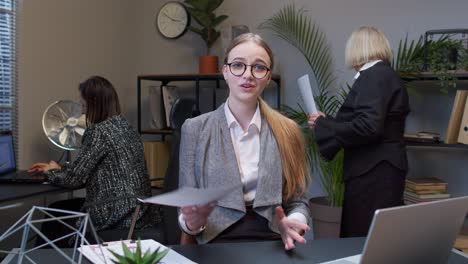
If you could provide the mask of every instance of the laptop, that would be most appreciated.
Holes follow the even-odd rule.
[[[13,140],[11,133],[4,133],[0,135],[0,183],[43,183],[48,179],[44,173],[33,172],[35,173],[30,173],[25,170],[17,170],[15,157],[14,153]]]
[[[418,263],[433,264],[447,263],[450,254],[457,235],[460,231],[468,211],[468,196],[391,208],[376,210],[364,247],[362,254],[327,262],[327,264],[347,264],[358,263],[362,264],[377,263],[381,264],[390,263]]]

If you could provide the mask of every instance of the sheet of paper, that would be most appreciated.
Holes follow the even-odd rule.
[[[338,259],[330,261],[319,263],[322,264],[359,264],[362,255],[360,254],[356,255],[354,255],[349,257],[343,258]]]
[[[314,114],[318,112],[316,106],[311,87],[308,74],[307,74],[301,77],[297,80],[300,92],[302,97],[305,104],[306,112],[310,114]]]
[[[101,245],[86,245],[79,248],[78,250],[83,253],[84,256],[94,263],[104,263],[113,264],[112,260],[116,260],[109,250],[111,250],[119,255],[123,255],[122,243],[125,243],[128,248],[133,252],[135,252],[137,244],[136,241],[125,240],[123,241],[117,241],[107,242]],[[168,254],[163,258],[161,263],[173,264],[194,264],[194,262],[181,255],[173,250],[169,250]],[[152,252],[160,247],[159,251],[165,250],[167,247],[153,240],[150,239],[146,240],[141,240],[141,244],[142,254],[144,254],[148,249]]]
[[[154,196],[143,200],[138,199],[143,202],[179,207],[197,205],[202,205],[210,203],[208,202],[216,201],[223,197],[227,194],[233,191],[237,186],[233,186],[214,188],[208,188],[200,189],[187,187],[183,187],[178,189],[174,191],[163,194]]]

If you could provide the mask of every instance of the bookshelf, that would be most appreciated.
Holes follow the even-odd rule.
[[[417,83],[427,83],[439,81],[438,76],[432,72],[414,72],[406,74],[401,78],[405,81],[415,83],[411,86],[424,94],[425,89],[420,89],[421,85],[417,85]],[[417,142],[406,140],[407,147],[420,147],[433,148],[456,149],[468,149],[468,145],[463,144],[459,143],[451,144],[447,144],[443,142]],[[457,78],[457,84],[456,88],[452,88],[456,91],[459,90],[468,90],[468,71],[449,71],[450,76]],[[448,119],[445,125],[447,129],[449,123]],[[440,94],[440,96],[450,96],[448,95]],[[442,139],[445,140],[446,136]],[[450,109],[452,106],[450,104]]]
[[[415,148],[419,147],[428,148],[440,148],[459,149],[468,149],[468,145],[458,143],[456,144],[448,144],[440,142],[422,142],[406,141],[406,146],[409,147]]]
[[[403,78],[406,82],[411,82],[411,88],[414,93],[410,94],[410,99],[411,113],[408,119],[406,131],[412,133],[420,131],[437,132],[440,134],[442,142],[417,142],[406,140],[409,168],[407,178],[436,177],[441,179],[448,183],[448,191],[452,197],[464,196],[468,194],[468,177],[465,177],[468,170],[468,145],[459,143],[446,144],[447,134],[447,130],[452,113],[452,109],[456,100],[457,91],[468,90],[468,72],[459,72],[451,72],[452,76],[457,78],[457,87],[449,89],[448,94],[441,93],[437,77],[434,73],[427,72],[411,73],[412,78]]]
[[[221,82],[224,82],[224,76],[220,73],[218,74],[173,74],[151,75],[141,75],[137,76],[137,110],[138,132],[141,134],[154,134],[161,135],[164,141],[164,136],[172,134],[172,130],[169,128],[159,130],[157,129],[142,129],[142,91],[143,87],[142,83],[145,81],[155,81],[160,83],[161,95],[162,95],[162,87],[174,82],[185,82],[194,83],[194,95],[196,103],[196,111],[200,112],[200,83],[206,81],[215,83],[216,87],[212,89],[211,98],[214,111],[216,107],[216,96],[217,90],[221,89]],[[280,86],[281,80],[279,75],[273,74],[272,79],[271,79],[275,84],[275,98],[276,108],[279,109],[281,102],[280,96],[281,94]],[[162,96],[161,97],[161,103],[163,103]]]
[[[410,73],[409,72],[407,76],[402,77],[403,80],[408,81],[437,81],[438,79],[437,75],[432,72],[413,72],[415,73]],[[459,80],[468,80],[468,71],[449,71],[450,76],[457,78]],[[468,86],[463,88],[468,89]],[[462,88],[458,88],[457,86],[457,89],[464,89]]]

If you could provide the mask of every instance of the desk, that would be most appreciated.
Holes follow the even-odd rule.
[[[0,204],[7,202],[15,201],[36,196],[48,194],[66,192],[70,192],[74,190],[48,184],[16,184],[12,183],[10,184],[5,184],[1,183],[0,186]]]
[[[176,251],[190,259],[200,264],[219,263],[227,264],[252,263],[258,264],[267,263],[277,263],[281,264],[294,263],[318,263],[360,253],[365,242],[365,238],[345,238],[347,239],[325,240],[316,240],[310,241],[305,245],[298,245],[297,248],[289,252],[284,252],[282,241],[275,241],[244,243],[209,244],[205,245],[188,245],[184,246],[178,245],[171,247]],[[30,256],[38,263],[64,263],[56,252],[50,249],[44,249],[31,253]],[[467,263],[466,259],[459,255],[452,253],[448,263],[452,264]],[[15,263],[15,256],[10,254],[0,264]],[[85,257],[81,263],[90,263]],[[71,249],[64,250],[70,255]]]

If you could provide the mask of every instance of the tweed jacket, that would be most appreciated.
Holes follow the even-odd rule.
[[[82,141],[82,146],[75,160],[69,166],[63,166],[60,173],[49,175],[49,181],[53,184],[69,187],[86,187],[86,198],[82,211],[89,213],[93,223],[97,230],[111,229],[125,229],[130,227],[132,215],[137,204],[136,197],[141,196],[147,197],[151,196],[151,192],[149,179],[144,158],[143,146],[138,134],[122,116],[118,115],[107,119],[99,123],[90,125],[85,131]],[[144,206],[137,223],[137,228],[160,222],[159,212]]]
[[[186,120],[182,127],[180,155],[179,185],[198,188],[212,188],[230,185],[236,185],[240,187],[218,201],[217,205],[208,218],[208,222],[204,231],[197,235],[197,243],[207,243],[227,228],[239,220],[245,215],[246,211],[240,174],[228,124],[225,116],[223,104],[216,110],[191,119]],[[306,216],[307,221],[310,222],[310,214],[306,196],[300,197],[284,203],[282,199],[282,188],[283,180],[280,154],[273,134],[265,119],[262,116],[262,122],[260,134],[260,153],[257,188],[253,207],[254,211],[268,220],[270,229],[275,232],[280,233],[274,221],[274,207],[282,205],[287,215],[295,212],[299,212]]]

